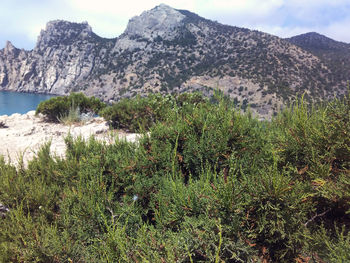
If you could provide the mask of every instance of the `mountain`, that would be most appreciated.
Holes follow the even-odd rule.
[[[315,54],[320,55],[328,54],[343,53],[349,53],[350,49],[350,44],[345,43],[337,41],[315,32],[311,32],[288,38],[286,40],[298,46]]]
[[[31,51],[19,50],[9,42],[0,52],[0,89],[27,92],[36,92],[60,94],[67,94],[73,91],[82,91],[89,95],[95,95],[106,101],[116,101],[123,97],[129,97],[137,94],[144,95],[151,92],[173,93],[198,90],[210,95],[215,89],[219,89],[245,106],[249,103],[260,115],[270,115],[295,94],[307,92],[307,96],[317,99],[331,97],[334,93],[341,94],[345,91],[347,76],[335,76],[329,61],[309,50],[294,44],[291,40],[287,40],[265,33],[222,24],[208,20],[186,10],[177,10],[162,4],[129,20],[125,33],[116,38],[108,39],[98,37],[87,23],[73,23],[60,20],[49,22],[38,38],[35,48]]]
[[[313,32],[303,34],[301,35],[295,36],[286,40],[293,44],[294,44],[313,54],[321,59],[333,73],[334,80],[349,80],[350,74],[350,44],[345,43],[333,40],[323,35]]]

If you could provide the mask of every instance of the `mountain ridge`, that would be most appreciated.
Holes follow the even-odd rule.
[[[286,40],[298,46],[320,58],[324,63],[326,63],[331,70],[334,76],[338,79],[344,79],[349,81],[350,71],[350,44],[343,42],[337,41],[330,38],[321,34],[314,32],[311,32],[299,35],[298,35]]]
[[[350,44],[343,42],[334,40],[326,36],[316,32],[309,32],[302,34],[291,37],[286,39],[288,41],[292,43],[300,45],[303,44],[304,49],[308,46],[309,48],[331,50],[338,50],[343,48],[348,49],[350,49]]]
[[[10,42],[5,48],[0,50],[0,90],[11,90],[23,92],[36,92],[60,94],[67,94],[73,91],[81,91],[89,95],[93,95],[110,102],[138,94],[145,95],[150,92],[177,93],[188,91],[200,91],[210,96],[217,87],[232,98],[244,105],[251,104],[256,112],[261,115],[270,115],[277,110],[289,99],[296,94],[305,93],[311,97],[317,99],[333,97],[335,91],[339,95],[345,92],[346,73],[338,70],[335,78],[333,74],[334,67],[329,60],[294,43],[289,39],[284,39],[262,32],[221,24],[201,17],[187,10],[177,10],[165,5],[160,5],[152,9],[144,12],[139,16],[131,18],[125,31],[118,37],[109,39],[100,37],[94,33],[88,23],[74,23],[60,20],[50,21],[38,37],[38,41],[33,50],[28,51],[16,49]]]

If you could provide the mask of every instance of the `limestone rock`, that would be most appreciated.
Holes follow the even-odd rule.
[[[93,35],[92,30],[90,26],[89,26],[87,22],[79,23],[75,23],[59,20],[54,20],[56,21],[51,21],[47,23],[45,30],[42,30],[38,38],[36,49],[41,50],[45,50],[48,46],[65,45],[70,45],[74,44],[78,40],[87,39]]]
[[[148,39],[154,39],[157,37],[161,37],[162,39],[171,40],[175,38],[177,33],[176,30],[180,26],[182,21],[187,17],[178,11],[164,4],[162,4],[150,10],[143,12],[140,16],[136,16],[131,19],[130,20],[124,33],[129,36],[142,37]]]

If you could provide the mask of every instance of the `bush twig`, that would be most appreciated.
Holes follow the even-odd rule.
[[[8,126],[2,121],[0,121],[0,128],[8,128]]]
[[[307,225],[313,221],[318,217],[322,217],[323,216],[331,210],[332,209],[329,209],[319,214],[314,215],[314,216],[305,223],[304,224],[305,227],[307,227]]]

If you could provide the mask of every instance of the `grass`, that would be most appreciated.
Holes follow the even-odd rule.
[[[64,124],[65,125],[70,125],[78,123],[81,123],[82,121],[80,110],[80,108],[79,107],[75,107],[73,103],[71,107],[68,112],[69,113],[61,114],[61,116],[57,118],[59,122]]]
[[[350,196],[350,138],[350,97],[330,101],[327,105],[310,108],[300,99],[269,122],[260,121],[235,109],[230,101],[218,99],[212,102],[173,104],[171,110],[160,107],[163,117],[143,128],[144,134],[136,144],[117,139],[111,144],[90,140],[66,138],[67,150],[65,159],[50,157],[48,145],[44,145],[36,157],[24,168],[17,169],[0,158],[0,201],[10,209],[5,218],[0,218],[0,262],[311,262],[349,262]],[[134,115],[145,108],[143,104],[131,109]],[[159,105],[170,104],[168,98],[166,103],[159,97]]]

